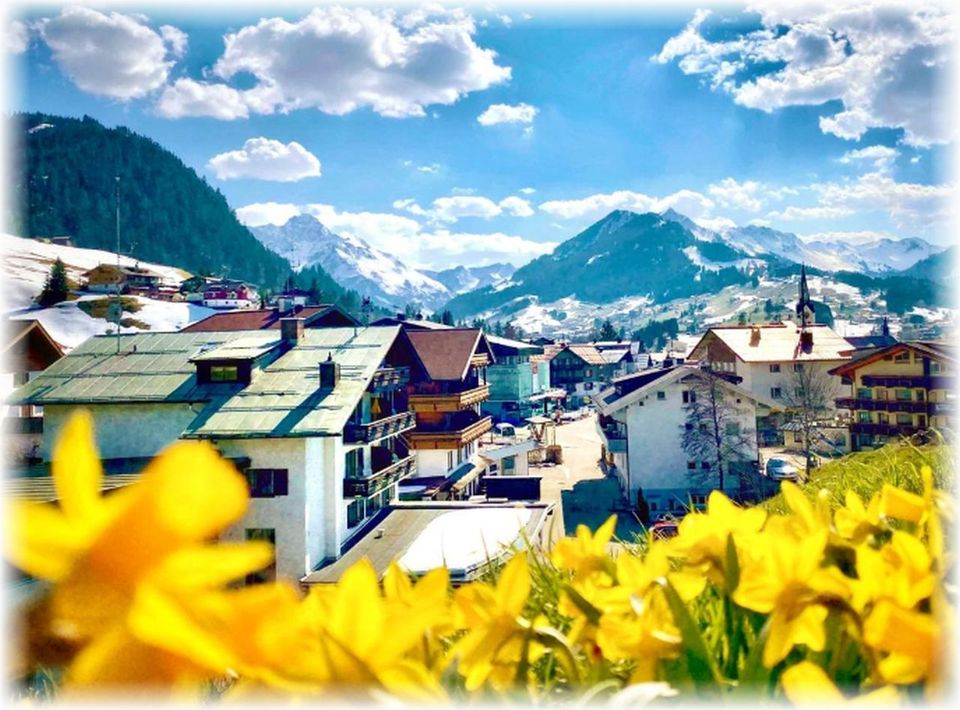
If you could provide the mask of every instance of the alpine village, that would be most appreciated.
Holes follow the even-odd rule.
[[[194,162],[119,121],[23,110],[3,118],[16,157],[8,177],[12,204],[3,231],[5,500],[8,507],[60,516],[8,537],[7,610],[18,631],[8,671],[14,697],[70,698],[71,689],[163,686],[200,676],[208,700],[244,686],[315,698],[319,688],[372,686],[409,701],[622,699],[620,704],[716,699],[752,678],[768,697],[798,700],[808,666],[834,686],[823,702],[894,688],[905,699],[931,699],[945,642],[937,635],[925,670],[896,675],[908,651],[873,640],[882,602],[857,590],[822,606],[827,585],[808,593],[823,615],[816,630],[791,636],[781,655],[770,656],[765,606],[748,601],[777,515],[806,531],[770,544],[785,556],[820,544],[817,561],[846,548],[849,557],[796,573],[799,586],[827,569],[865,586],[867,555],[898,585],[894,559],[914,565],[909,589],[897,587],[895,621],[911,639],[910,613],[946,629],[936,611],[945,570],[929,526],[939,512],[902,512],[952,490],[952,445],[957,413],[956,248],[916,237],[853,243],[824,235],[818,242],[765,224],[702,219],[680,201],[616,203],[536,252],[482,259],[477,251],[430,268],[397,237],[391,250],[322,205],[268,221],[254,219]],[[115,628],[134,629],[111,650],[98,630],[107,600],[88,571],[150,562],[173,577],[201,573],[157,566],[174,542],[196,528],[196,548],[270,551],[249,564],[226,562],[217,595],[289,590],[290,599],[228,602],[216,628],[223,634],[276,634],[277,656],[253,661],[236,640],[223,672],[199,650],[182,663],[176,621],[161,641],[145,641],[132,612]],[[322,677],[297,668],[292,605],[314,601],[334,619],[339,597],[356,607],[348,624],[385,624],[380,642],[343,641],[362,675],[333,660]],[[622,608],[606,597],[638,578],[625,559],[651,566],[662,548],[664,589],[635,588]],[[428,209],[406,199],[393,205],[452,238],[440,198]],[[484,614],[505,614],[501,597],[532,583],[536,591],[481,641]],[[389,635],[425,618],[427,604],[452,615],[421,625],[413,649],[393,652]],[[649,609],[671,615],[662,630],[633,630]],[[725,514],[716,557],[701,531]],[[691,572],[709,589],[693,602],[679,576]],[[360,570],[371,576],[379,617],[359,591]],[[503,214],[528,207],[531,189],[496,206]],[[403,685],[391,653],[420,664]],[[54,17],[40,33],[59,63]],[[437,569],[444,570],[439,602],[424,597]],[[70,603],[97,609],[70,621]],[[481,664],[471,643],[494,644]],[[218,481],[203,466],[228,472]]]

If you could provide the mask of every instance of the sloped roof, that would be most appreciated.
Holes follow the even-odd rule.
[[[712,338],[716,338],[734,352],[739,359],[745,362],[838,361],[849,359],[850,343],[827,326],[816,324],[808,327],[813,339],[812,347],[808,351],[800,348],[801,329],[798,324],[791,322],[755,326],[725,326],[710,328],[689,354],[688,360],[703,359],[707,345]],[[751,336],[755,328],[759,330],[759,340]]]
[[[15,361],[28,360],[30,355],[29,350],[46,350],[35,354],[45,361],[44,366],[58,359],[64,355],[64,347],[55,341],[39,320],[33,319],[7,319],[5,324],[6,330],[6,341],[0,352],[6,354]]]
[[[487,334],[486,337],[496,355],[500,353],[507,355],[519,353],[535,355],[536,354],[543,354],[544,348],[531,343],[494,335]]]
[[[213,314],[182,329],[181,332],[228,332],[246,330],[279,329],[281,317],[296,317],[305,319],[305,327],[318,327],[331,316],[337,316],[333,325],[344,326],[357,321],[334,304],[322,304],[315,306],[298,306],[291,311],[280,313],[277,308],[232,311]]]
[[[481,330],[470,328],[448,328],[437,330],[407,330],[406,334],[423,366],[431,380],[462,380],[466,375],[470,360],[475,354],[486,353],[494,360],[493,354]]]
[[[14,393],[14,402],[41,404],[173,403],[177,402],[206,403],[202,410],[182,435],[189,438],[229,438],[338,435],[400,331],[395,327],[329,328],[306,330],[298,343],[257,372],[250,384],[197,384],[195,357],[238,340],[246,347],[265,346],[278,341],[275,331],[241,331],[234,333],[151,333],[121,336],[121,354],[116,354],[116,336],[93,337]],[[340,381],[333,390],[319,390],[319,363],[330,355],[341,367]]]
[[[560,345],[550,344],[546,344],[542,346],[543,350],[543,355],[535,355],[531,356],[531,362],[548,362],[554,358],[564,347]]]
[[[909,350],[942,362],[956,363],[957,348],[951,344],[933,341],[905,341],[872,351],[865,356],[853,360],[830,370],[831,374],[846,375],[863,366],[877,361],[901,351]]]
[[[424,319],[400,318],[393,316],[391,317],[383,317],[373,322],[372,325],[401,325],[408,329],[431,330],[445,330],[454,328],[448,325]]]
[[[588,364],[597,365],[603,365],[607,363],[602,354],[594,346],[586,344],[570,344],[565,348],[579,357]]]
[[[600,350],[600,353],[605,362],[609,364],[616,364],[627,358],[630,354],[630,349],[608,349],[606,350]]]

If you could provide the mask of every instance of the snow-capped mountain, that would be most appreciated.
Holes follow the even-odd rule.
[[[942,250],[920,238],[889,239],[885,238],[852,241],[837,238],[805,240],[794,234],[756,225],[735,226],[721,232],[709,230],[671,209],[661,214],[664,219],[681,224],[698,239],[704,241],[721,241],[733,248],[753,256],[773,255],[792,262],[806,264],[825,271],[848,271],[877,274],[903,270]]]
[[[249,228],[251,232],[269,249],[289,260],[296,270],[319,263],[340,285],[371,297],[379,304],[400,309],[407,303],[417,302],[429,309],[438,307],[453,295],[443,283],[402,263],[399,259],[373,247],[356,235],[333,233],[314,217],[309,215],[297,215],[281,226],[269,225]]]
[[[508,281],[516,270],[513,265],[506,263],[496,263],[488,266],[476,267],[459,266],[441,271],[432,271],[424,270],[423,273],[443,284],[454,295],[460,294],[489,285],[495,287]]]

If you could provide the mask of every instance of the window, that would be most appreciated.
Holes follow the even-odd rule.
[[[252,498],[270,498],[288,495],[288,469],[276,469],[250,468],[245,473]]]
[[[908,426],[913,424],[913,418],[911,414],[907,413],[897,413],[896,420],[898,425],[908,425]]]
[[[585,369],[584,376],[588,378],[593,376],[593,372],[592,369],[587,368],[589,369]]]
[[[595,384],[591,382],[587,382],[585,383],[584,384],[584,389],[587,390],[592,390],[593,388],[593,384]]]
[[[247,584],[265,583],[274,581],[276,577],[276,558],[266,567],[256,572],[247,575],[246,580]],[[251,529],[245,529],[245,539],[248,541],[265,541],[275,546],[276,542],[276,536],[275,529],[271,528],[255,528]]]
[[[708,423],[706,422],[700,422],[699,425],[699,432],[702,434],[708,433]]]
[[[907,389],[898,389],[895,391],[896,401],[912,401],[912,394],[911,390]]]
[[[359,478],[363,476],[364,470],[363,448],[356,448],[347,452],[345,458],[345,475],[349,478]]]
[[[796,372],[802,372],[804,368],[804,364],[802,363],[795,363],[793,366],[793,371]]]
[[[684,390],[682,394],[682,399],[683,403],[692,403],[696,402],[696,392],[691,390]]]
[[[911,361],[911,352],[907,351],[895,354],[893,360],[894,364],[909,364]]]
[[[684,425],[686,431],[692,431],[694,428],[693,424],[690,422],[686,422]]]
[[[687,464],[687,469],[690,470],[695,470],[696,468],[696,462],[694,461],[688,461]]]
[[[917,415],[917,426],[920,428],[926,428],[927,424],[925,415]]]
[[[919,390],[916,390],[916,401],[921,402],[925,401],[925,391],[921,389],[917,389]]]
[[[348,505],[347,512],[347,524],[348,528],[354,527],[365,519],[365,500],[361,498],[356,498]]]
[[[463,461],[463,449],[458,447],[457,452],[457,464],[461,464]]]
[[[18,387],[26,384],[29,380],[29,372],[23,371],[14,373],[14,386]]]
[[[889,415],[883,411],[878,414],[878,423],[883,424],[889,424]]]
[[[726,435],[731,436],[740,435],[740,422],[726,422],[725,429]]]
[[[869,412],[864,411],[860,411],[858,414],[858,421],[861,423],[871,423],[871,416]]]
[[[492,463],[487,466],[489,474],[496,474],[498,470],[498,464],[496,463]]]
[[[782,399],[782,391],[780,387],[772,387],[770,390],[770,395],[772,399]]]
[[[942,365],[940,362],[932,361],[930,363],[930,374],[939,374],[944,370]]]
[[[502,470],[504,475],[508,475],[512,474],[515,470],[516,466],[516,455],[502,458]]]
[[[872,399],[872,392],[871,388],[862,387],[857,389],[857,398],[862,399]]]
[[[692,503],[695,507],[702,507],[706,506],[707,502],[707,496],[702,494],[691,494],[690,498]]]
[[[701,469],[704,470],[710,470],[711,466],[710,462],[706,461],[702,461],[701,464]]]
[[[452,469],[454,464],[453,461],[453,451],[451,450],[452,451],[448,451],[447,458],[447,470],[451,470]]]
[[[780,366],[780,364],[770,364],[769,367],[769,372],[772,373],[778,373],[781,371]]]
[[[657,391],[657,399],[660,400],[665,400],[666,398],[666,392],[664,391]]]
[[[238,367],[234,365],[229,366],[210,366],[210,382],[236,382],[239,378]]]

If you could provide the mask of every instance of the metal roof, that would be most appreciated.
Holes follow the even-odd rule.
[[[851,347],[847,341],[826,325],[816,324],[806,327],[812,335],[812,348],[802,349],[800,342],[801,327],[790,321],[784,323],[740,326],[723,326],[710,328],[690,353],[689,360],[705,358],[705,350],[712,338],[720,339],[741,361],[762,363],[771,362],[835,361],[848,360]]]
[[[239,343],[240,349],[264,347],[277,341],[276,332],[264,331],[139,334],[121,337],[121,353],[117,355],[115,337],[93,337],[13,394],[13,402],[38,404],[73,404],[205,402],[205,406],[183,434],[191,438],[228,438],[338,435],[400,331],[396,326],[379,327],[307,329],[297,344],[255,373],[250,384],[197,384],[195,359]],[[319,390],[319,363],[330,355],[340,366],[340,380],[333,390]]]

